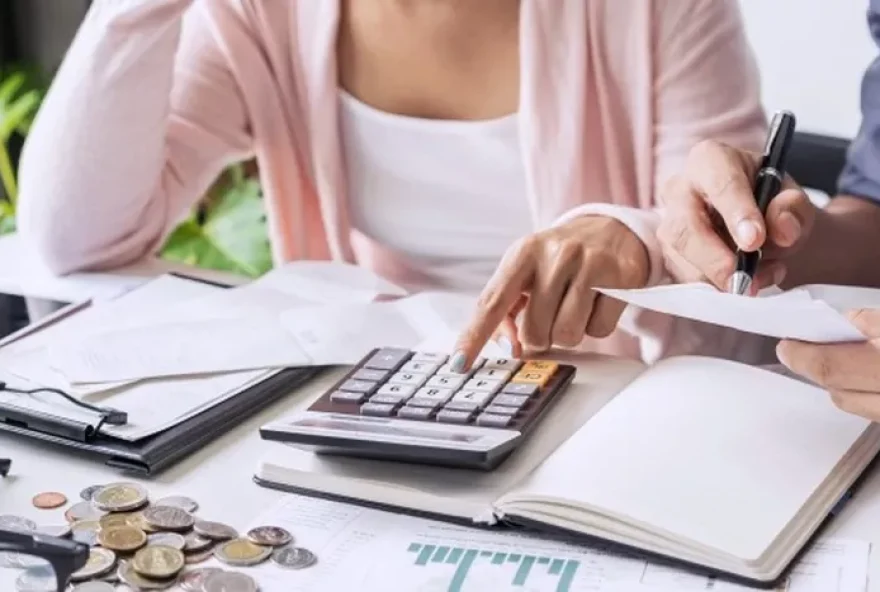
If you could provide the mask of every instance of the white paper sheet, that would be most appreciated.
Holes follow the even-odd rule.
[[[723,326],[765,336],[821,343],[862,341],[865,337],[843,316],[848,309],[880,307],[880,290],[865,288],[851,288],[839,286],[806,286],[785,292],[771,291],[755,297],[739,296],[722,292],[706,284],[684,284],[663,286],[637,290],[599,289],[603,293],[638,307],[676,316]]]
[[[402,296],[403,289],[362,268],[350,265],[318,262],[296,262],[274,270],[250,284],[229,290],[213,289],[197,298],[184,299],[166,306],[144,303],[138,314],[127,314],[114,325],[102,324],[76,335],[67,334],[49,345],[49,366],[74,387],[153,378],[312,365],[317,363],[306,355],[294,337],[278,322],[281,312],[292,307],[314,306],[327,303],[332,307],[353,306],[384,296]]]
[[[290,494],[250,525],[233,525],[243,530],[253,526],[269,524],[287,528],[295,536],[296,544],[315,552],[319,562],[313,567],[299,571],[284,570],[269,562],[244,571],[256,579],[262,592],[314,592],[328,590],[357,590],[361,592],[414,591],[458,592],[511,590],[573,592],[662,592],[697,590],[740,592],[751,589],[665,567],[640,558],[608,554],[605,550],[505,533],[489,532]],[[819,542],[800,562],[783,588],[787,592],[864,592],[871,549],[867,542],[828,538]]]

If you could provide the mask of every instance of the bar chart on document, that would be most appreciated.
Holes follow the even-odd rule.
[[[508,573],[510,587],[526,590],[546,590],[553,589],[562,592],[571,590],[574,577],[580,565],[578,560],[572,559],[495,551],[484,549],[411,542],[407,550],[414,556],[413,566],[426,568],[425,575],[431,579],[430,569],[438,570],[437,576],[442,580],[449,592],[461,592],[482,580],[497,585],[502,579],[500,572]],[[454,570],[450,578],[449,570]]]

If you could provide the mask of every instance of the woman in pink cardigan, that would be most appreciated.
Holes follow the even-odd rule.
[[[56,273],[115,267],[151,253],[227,164],[255,156],[259,162],[275,263],[307,258],[358,262],[407,287],[482,292],[478,312],[454,360],[465,367],[493,334],[505,336],[514,351],[580,344],[589,349],[650,360],[673,351],[700,348],[706,339],[676,327],[678,323],[641,310],[622,316],[624,305],[596,294],[593,287],[638,287],[665,282],[664,262],[655,236],[657,189],[671,172],[680,169],[690,146],[707,137],[745,148],[760,148],[765,122],[759,102],[757,76],[734,0],[96,0],[58,74],[25,148],[21,170],[20,232]]]

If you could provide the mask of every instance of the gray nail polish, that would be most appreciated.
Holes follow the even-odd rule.
[[[513,356],[513,346],[511,341],[508,337],[504,336],[500,336],[496,341],[496,343],[501,350],[508,356]]]
[[[459,373],[463,373],[465,370],[466,357],[463,351],[456,351],[453,356],[450,362],[450,367],[453,372]]]

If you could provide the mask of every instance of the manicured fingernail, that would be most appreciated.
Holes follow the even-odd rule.
[[[501,350],[508,356],[513,356],[513,345],[511,341],[507,336],[501,336],[496,339],[496,343]]]
[[[780,267],[775,270],[773,278],[774,284],[776,286],[780,286],[784,279],[787,271],[785,267]]]
[[[791,212],[783,212],[778,219],[778,223],[788,246],[794,243],[800,238],[801,230],[801,225],[798,219]]]
[[[454,372],[459,373],[463,373],[465,370],[466,357],[463,351],[456,351],[453,356],[450,362],[450,369]]]
[[[790,366],[790,360],[788,359],[785,342],[780,342],[776,348],[776,352],[778,360],[784,365],[788,367]]]
[[[739,241],[742,246],[748,245],[752,245],[757,241],[760,230],[759,226],[754,221],[748,220],[742,220],[736,225],[736,230]]]

